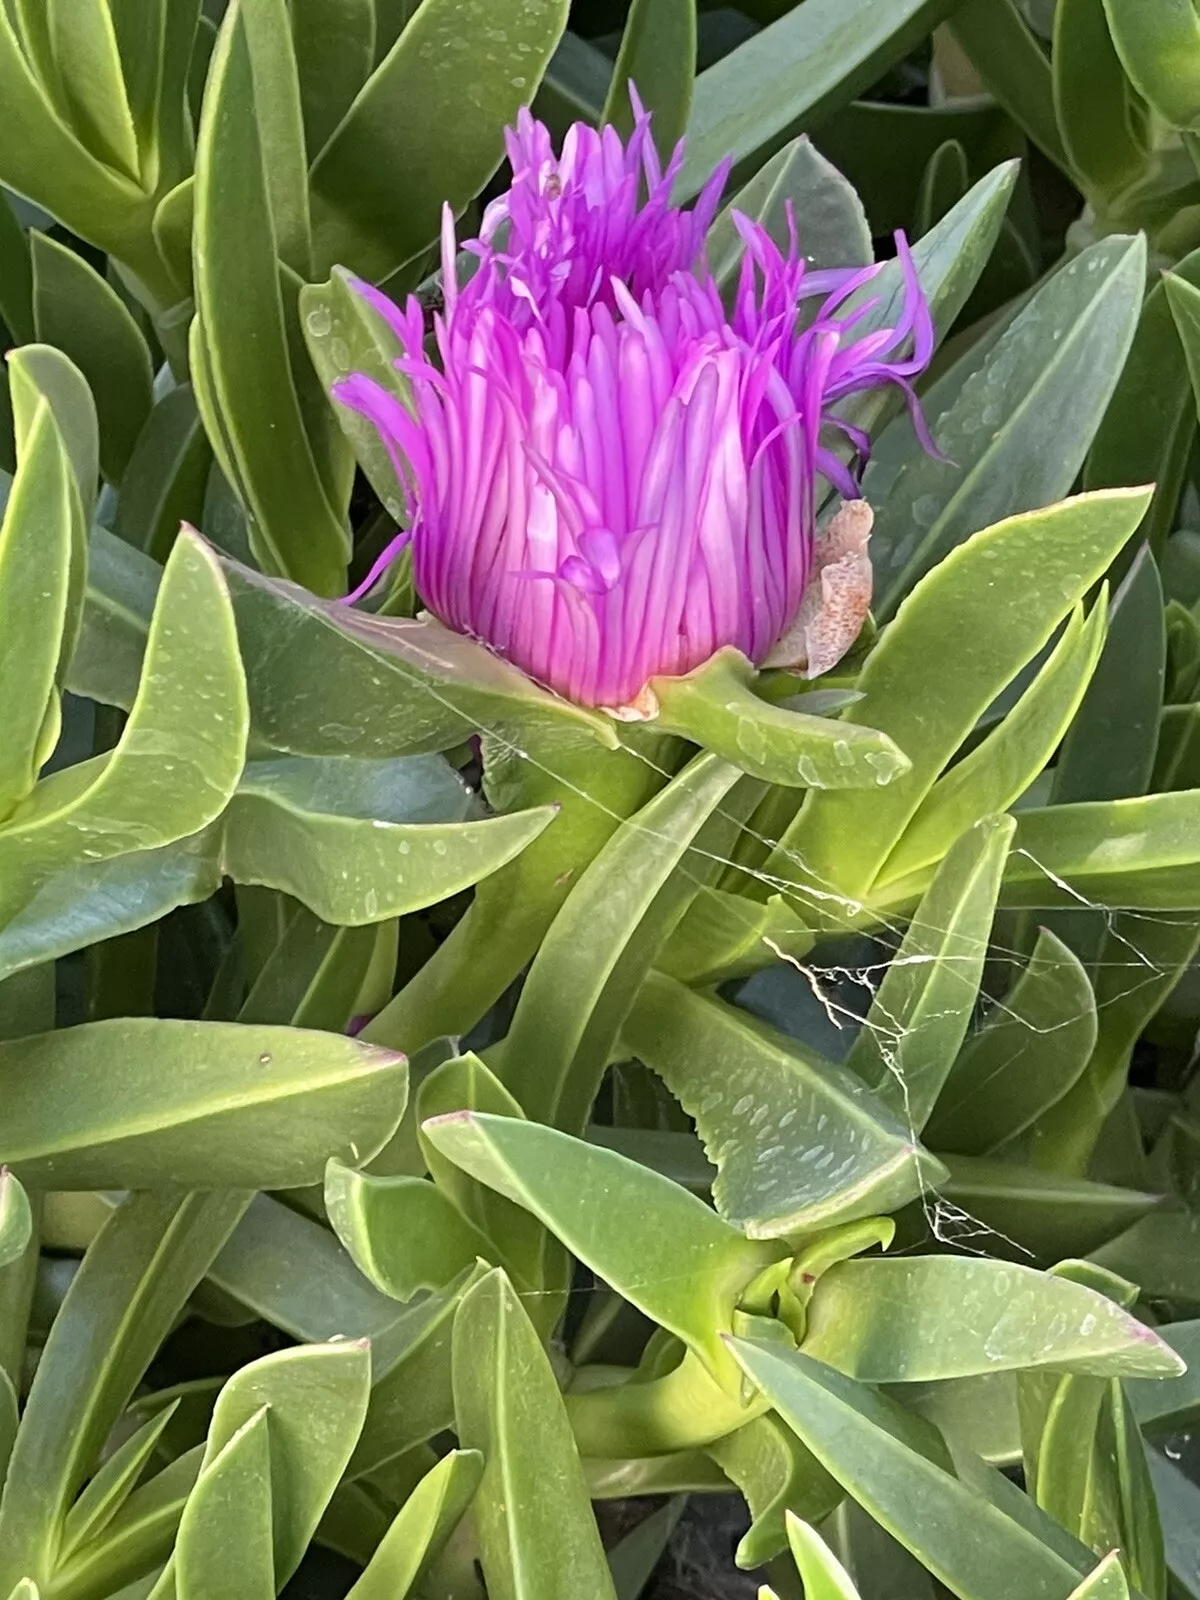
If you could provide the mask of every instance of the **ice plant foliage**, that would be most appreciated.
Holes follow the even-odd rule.
[[[452,218],[443,228],[444,311],[435,318],[436,361],[426,353],[423,311],[414,297],[402,311],[366,285],[362,291],[390,319],[406,354],[397,364],[411,385],[411,409],[363,374],[338,383],[336,397],[372,420],[388,447],[405,494],[405,524],[354,599],[411,538],[414,579],[423,603],[450,627],[477,637],[542,683],[578,703],[615,709],[630,706],[653,676],[686,673],[729,645],[760,665],[794,624],[814,569],[815,522],[821,481],[853,498],[854,476],[843,457],[866,458],[866,437],[837,419],[838,402],[878,384],[908,385],[931,357],[932,325],[904,239],[897,239],[906,288],[896,325],[867,332],[858,326],[874,303],[860,292],[879,268],[812,271],[803,258],[803,218],[794,219],[786,254],[759,223],[734,215],[745,250],[731,310],[703,261],[703,244],[727,173],[719,169],[690,213],[669,201],[682,146],[662,171],[650,136],[649,117],[639,109],[631,139],[576,124],[556,160],[547,129],[525,113],[509,140],[513,185],[485,213],[480,237],[466,246],[479,265],[460,286]]]

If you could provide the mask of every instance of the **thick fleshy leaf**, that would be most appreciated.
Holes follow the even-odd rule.
[[[453,1450],[423,1477],[402,1507],[363,1574],[348,1593],[347,1600],[404,1600],[437,1558],[475,1496],[484,1467],[483,1457],[475,1449]]]
[[[996,1232],[989,1247],[1001,1249],[1008,1240],[1021,1252],[1029,1252],[1046,1264],[1093,1251],[1160,1205],[1161,1196],[1043,1170],[1036,1166],[1015,1164],[1016,1150],[1003,1160],[950,1155],[943,1156],[950,1175],[939,1188],[940,1195],[970,1221],[967,1226]]]
[[[1046,1108],[1062,1098],[1086,1067],[1097,1035],[1096,1001],[1083,964],[1054,933],[1042,928],[1030,960],[1011,989],[991,1010],[982,1028],[966,1041],[952,1068],[925,1130],[932,1147],[983,1156],[1027,1129]]]
[[[1064,170],[1069,169],[1055,112],[1050,64],[1014,0],[967,0],[952,13],[951,30],[990,92],[1043,151]]]
[[[742,1568],[756,1568],[780,1554],[787,1546],[786,1515],[795,1514],[820,1521],[841,1499],[841,1488],[777,1415],[767,1413],[709,1446],[709,1453],[743,1494],[753,1521],[737,1546],[736,1560]]]
[[[1127,1394],[1142,1429],[1163,1434],[1186,1427],[1200,1417],[1200,1319],[1159,1325],[1157,1332],[1187,1363],[1187,1372],[1167,1382],[1134,1380],[1128,1384]]]
[[[912,248],[913,261],[933,319],[938,339],[945,336],[967,302],[987,264],[1002,229],[1019,168],[1011,160],[996,167],[982,179]],[[908,290],[899,260],[888,261],[872,281],[845,303],[838,316],[854,318],[861,335],[895,325]],[[900,408],[900,399],[885,386],[879,386],[844,403],[846,420],[875,434],[885,417]]]
[[[238,1430],[200,1476],[184,1507],[169,1574],[150,1594],[160,1600],[200,1600],[217,1593],[230,1600],[269,1600],[275,1593],[272,1529],[272,1474],[268,1408],[263,1406]]]
[[[213,455],[200,419],[191,385],[183,383],[161,398],[152,410],[136,440],[123,478],[112,530],[121,538],[159,561],[166,560],[181,523],[202,524],[205,492]]]
[[[791,11],[699,75],[687,129],[687,157],[677,188],[684,199],[697,193],[718,162],[731,153],[735,159],[769,155],[778,145],[872,84],[953,8],[948,0],[896,0],[882,8],[870,0],[807,0],[807,9]]]
[[[863,207],[853,187],[805,136],[798,137],[773,156],[733,198],[716,219],[706,239],[706,258],[714,277],[721,286],[734,282],[745,247],[731,216],[734,210],[760,223],[782,249],[788,246],[788,205],[793,206],[805,260],[817,269],[868,265],[874,260],[871,233]]]
[[[86,0],[73,4],[68,0],[45,0],[44,38],[54,65],[50,69],[60,89],[70,121],[86,148],[130,179],[139,178],[139,155],[132,116],[127,97],[110,6],[103,0]]]
[[[473,1506],[488,1594],[496,1600],[561,1600],[566,1594],[616,1600],[611,1577],[591,1509],[581,1464],[552,1367],[520,1301],[502,1272],[494,1271],[482,1278],[461,1302],[454,1329],[454,1383],[456,1430],[463,1448],[479,1451],[485,1463]]]
[[[858,1592],[845,1569],[815,1529],[792,1513],[787,1513],[788,1542],[803,1581],[806,1600],[859,1600]]]
[[[730,1343],[749,1377],[764,1389],[781,1415],[854,1498],[961,1600],[1009,1600],[1017,1592],[1028,1600],[1066,1600],[1081,1574],[1039,1538],[912,1443],[908,1415],[865,1386],[796,1351],[758,1341],[735,1340]]]
[[[530,100],[566,23],[567,4],[552,0],[531,7],[522,0],[425,0],[365,85],[325,147],[314,153],[311,178],[316,267],[323,274],[339,263],[378,283],[426,248],[436,238],[443,202],[460,212],[483,187],[503,156],[501,131]],[[460,93],[465,77],[475,86],[471,97]]]
[[[19,1430],[0,1514],[0,1589],[27,1573],[42,1581],[50,1576],[61,1524],[77,1489],[95,1465],[106,1437],[195,1286],[248,1204],[245,1192],[182,1195],[178,1190],[168,1195],[139,1194],[125,1201],[96,1237],[68,1291],[45,1346]]]
[[[1129,1600],[1130,1593],[1117,1550],[1113,1551],[1103,1559],[1093,1572],[1087,1576],[1071,1595],[1068,1600]]]
[[[21,1257],[29,1242],[32,1231],[32,1215],[28,1197],[20,1183],[10,1171],[0,1168],[0,1269],[7,1267]]]
[[[412,1177],[383,1177],[355,1171],[334,1160],[326,1168],[324,1195],[329,1221],[361,1271],[379,1290],[398,1300],[408,1300],[421,1288],[440,1288],[478,1259],[494,1256],[492,1244],[463,1215],[448,1194],[427,1179]]]
[[[667,160],[686,128],[692,98],[696,53],[696,0],[634,0],[625,24],[602,115],[602,123],[612,123],[626,138],[633,128],[633,118],[629,95],[630,84],[636,87],[647,110],[653,114],[652,132],[662,160]]]
[[[292,0],[291,15],[306,146],[312,155],[321,150],[344,116],[370,73],[373,63],[376,28],[374,0]]]
[[[1090,489],[1153,481],[1156,493],[1141,530],[1154,549],[1159,551],[1172,527],[1186,462],[1196,430],[1196,406],[1186,356],[1171,308],[1164,279],[1158,281],[1146,297],[1128,359],[1094,439],[1084,470],[1084,487]],[[1174,265],[1172,272],[1193,286],[1200,285],[1200,252],[1192,252]],[[1070,0],[1069,7],[1088,9],[1098,0]]]
[[[748,1281],[780,1254],[775,1246],[750,1242],[684,1189],[639,1164],[536,1123],[473,1111],[433,1118],[424,1124],[425,1135],[438,1151],[476,1178],[532,1212],[583,1262],[659,1324],[698,1349],[718,1372],[728,1371],[728,1360],[719,1343],[720,1330],[728,1327],[735,1302]]]
[[[56,687],[71,579],[73,510],[69,462],[51,409],[43,403],[25,445],[0,526],[0,679],[8,697],[5,734],[0,754],[0,818],[6,818],[34,788],[40,766],[51,753],[59,715]]]
[[[1177,0],[1156,8],[1152,16],[1134,0],[1103,0],[1115,47],[1127,74],[1136,90],[1168,123],[1180,128],[1195,128],[1200,113],[1200,22],[1191,6]]]
[[[448,767],[432,758],[376,762],[332,758],[309,760],[293,757],[248,764],[223,823],[223,860],[227,873],[240,883],[262,885],[289,893],[330,924],[361,925],[399,916],[449,897],[492,873],[518,854],[556,818],[552,807],[463,822],[420,820],[422,814],[463,816],[470,803]]]
[[[305,1030],[132,1018],[91,1024],[0,1044],[0,1075],[6,1107],[0,1156],[25,1180],[57,1188],[144,1188],[160,1186],[278,1188],[318,1181],[330,1154],[366,1160],[381,1147],[400,1119],[408,1089],[405,1058],[358,1041]]]
[[[601,745],[614,749],[618,742],[612,721],[554,697],[479,644],[447,629],[427,614],[417,619],[374,617],[339,604],[323,602],[295,585],[266,577],[231,560],[225,560],[251,696],[254,731],[269,747],[299,755],[397,756],[449,749],[479,731],[506,733],[539,720],[578,734],[590,734]]]
[[[163,571],[155,562],[103,528],[94,525],[88,540],[87,583],[79,638],[67,669],[66,686],[76,693],[128,711],[136,695],[151,617]]]
[[[713,755],[702,755],[620,828],[586,869],[547,933],[524,985],[503,1050],[501,1076],[528,1116],[581,1134],[615,1044],[620,1026],[668,926],[686,905],[706,864],[702,856],[687,857],[698,835],[741,777],[737,768]],[[679,889],[673,899],[666,887],[672,879]]]
[[[1149,786],[1159,740],[1158,727],[1164,689],[1167,653],[1161,584],[1156,563],[1147,547],[1142,546],[1114,597],[1107,636],[1095,671],[1060,751],[1051,792],[1054,804],[1115,799],[1144,794]],[[1097,759],[1101,746],[1109,747],[1108,759]]]
[[[365,1341],[299,1347],[274,1353],[239,1369],[221,1390],[210,1424],[200,1484],[231,1440],[265,1408],[270,1449],[270,1497],[276,1583],[283,1584],[298,1564],[354,1449],[367,1409],[371,1370],[370,1349]]]
[[[627,1047],[659,1074],[692,1117],[719,1174],[712,1189],[721,1214],[753,1239],[783,1236],[898,1208],[938,1180],[941,1168],[917,1148],[904,1123],[856,1077],[733,1007],[690,990],[663,975],[654,974],[645,983],[622,1032]]]
[[[99,1537],[124,1504],[147,1468],[158,1444],[177,1409],[177,1402],[172,1402],[153,1415],[113,1452],[89,1481],[67,1516],[57,1563],[63,1566],[77,1550]]]
[[[796,824],[789,828],[767,867],[823,892],[831,880],[851,900],[866,894],[894,844],[950,759],[998,694],[1050,638],[1058,624],[1105,571],[1139,521],[1149,498],[1145,491],[1105,491],[1011,518],[973,536],[923,579],[868,658],[857,682],[864,697],[842,713],[843,719],[888,731],[909,758],[913,769],[882,792],[810,794]]]
[[[987,952],[998,891],[1016,824],[1010,816],[984,817],[951,846],[938,868],[883,979],[846,1060],[846,1067],[863,1079],[906,1126],[922,1129],[940,1094],[971,1021]]]
[[[930,456],[913,434],[905,463],[878,508],[871,546],[878,614],[889,617],[920,577],[968,536],[1007,517],[1058,501],[1070,491],[1118,380],[1137,325],[1146,270],[1143,239],[1118,236],[1096,244],[1051,276],[1007,325],[997,341],[975,346],[942,382],[952,399],[943,412],[936,385],[925,402],[940,455]],[[869,501],[878,499],[870,470],[862,486]]]
[[[1108,26],[1103,0],[1068,0],[1055,8],[1052,60],[1054,113],[1068,160],[1087,188],[1108,194],[1119,191],[1141,174],[1146,156],[1131,124],[1128,84]]]
[[[1000,901],[1009,906],[1078,908],[1081,904],[1155,911],[1200,907],[1200,789],[1119,800],[1033,808],[1021,812]],[[885,898],[900,897],[909,880],[900,880],[885,889]]]
[[[902,874],[937,862],[950,842],[982,816],[1007,809],[1025,793],[1047,765],[1079,707],[1100,658],[1108,612],[1102,593],[1085,622],[1081,606],[1076,608],[1048,658],[1017,703],[966,757],[949,768],[928,793],[889,857],[884,870],[888,876]]]
[[[256,117],[259,99],[243,0],[237,0],[225,17],[208,80],[196,158],[194,257],[197,316],[191,330],[192,378],[209,437],[247,512],[255,554],[266,570],[295,578],[319,594],[342,593],[349,544],[340,513],[328,497],[303,420],[290,358],[264,143]]]
[[[142,333],[119,295],[82,257],[49,236],[33,232],[33,307],[37,338],[64,351],[80,369],[92,390],[98,413],[101,469],[113,485],[121,482],[137,437],[151,409],[153,375],[150,353]]]
[[[305,340],[312,362],[326,390],[353,372],[365,374],[398,399],[408,400],[408,382],[396,370],[395,363],[404,353],[396,333],[376,308],[357,288],[355,278],[343,268],[335,268],[328,283],[306,286],[300,291],[299,306]],[[337,405],[337,417],[361,465],[389,515],[399,520],[403,513],[404,492],[391,456],[375,427],[360,412],[346,405]]]
[[[752,692],[752,665],[735,650],[725,649],[685,677],[651,679],[651,689],[660,707],[654,725],[704,746],[755,777],[784,786],[834,789],[883,786],[909,769],[907,759],[888,737],[868,728],[849,728],[843,723],[766,702]]]
[[[752,973],[782,958],[799,960],[809,953],[815,937],[782,896],[772,895],[764,904],[725,890],[704,887],[694,899],[657,955],[656,966],[668,975],[688,984],[711,983]]]
[[[891,1383],[920,1382],[1014,1369],[1045,1368],[1102,1375],[1171,1376],[1180,1371],[1180,1359],[1167,1344],[1105,1296],[1065,1278],[1051,1277],[1029,1268],[981,1258],[933,1256],[861,1259],[836,1264],[821,1276],[809,1307],[804,1353],[864,1381]]]

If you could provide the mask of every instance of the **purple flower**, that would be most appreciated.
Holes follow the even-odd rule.
[[[896,237],[906,290],[896,326],[866,333],[857,327],[873,302],[846,304],[879,269],[809,272],[793,231],[786,255],[756,223],[735,218],[746,249],[731,312],[700,258],[725,173],[717,173],[690,214],[671,205],[668,191],[682,152],[661,172],[641,108],[628,146],[612,131],[572,127],[556,162],[546,129],[525,114],[509,142],[513,187],[485,213],[473,277],[456,287],[453,222],[443,228],[444,313],[435,319],[436,363],[425,351],[423,313],[415,298],[402,311],[365,285],[361,289],[389,319],[406,353],[397,365],[411,384],[411,409],[361,373],[336,385],[336,397],[372,420],[388,448],[405,494],[407,527],[384,553],[354,600],[411,538],[415,585],[425,605],[448,626],[478,638],[543,684],[580,704],[628,708],[654,676],[687,673],[727,645],[761,665],[813,610],[811,580],[826,561],[845,561],[859,614],[870,597],[862,534],[854,550],[816,547],[815,520],[821,479],[852,499],[857,488],[842,455],[866,456],[866,437],[839,421],[834,408],[849,395],[886,382],[908,387],[933,350],[932,325],[903,236]],[[828,601],[832,567],[822,577]]]

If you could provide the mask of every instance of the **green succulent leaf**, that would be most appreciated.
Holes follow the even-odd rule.
[[[652,133],[661,158],[666,162],[685,130],[692,99],[696,52],[696,0],[634,0],[623,33],[601,118],[627,138],[634,125],[629,95],[630,84],[639,92],[646,109],[653,114]]]
[[[720,1213],[751,1238],[775,1238],[893,1209],[914,1198],[941,1174],[937,1162],[920,1151],[904,1123],[854,1075],[729,1005],[685,988],[665,975],[653,974],[644,985],[622,1032],[627,1047],[658,1073],[696,1122],[698,1132],[719,1172],[712,1189]]]
[[[832,880],[848,899],[866,895],[894,845],[947,764],[996,696],[1048,641],[1063,618],[1102,575],[1138,523],[1149,499],[1145,491],[1104,491],[1011,518],[973,536],[924,577],[869,656],[857,682],[864,698],[842,712],[842,719],[883,729],[905,750],[913,769],[882,792],[811,793],[796,823],[789,828],[767,867],[820,890]]]
[[[441,1552],[473,1500],[483,1474],[484,1460],[478,1450],[452,1450],[422,1478],[395,1518],[363,1574],[348,1593],[347,1600],[403,1600],[421,1580]]]
[[[985,961],[997,897],[1016,825],[1011,816],[984,817],[950,847],[938,868],[873,999],[845,1062],[909,1128],[922,1129],[939,1097],[971,1021]]]
[[[1005,518],[1050,504],[1069,493],[1116,386],[1138,325],[1146,268],[1144,240],[1119,236],[1098,242],[1055,273],[1021,308],[995,341],[978,341],[929,394],[927,404],[939,456],[929,456],[911,430],[898,475],[894,460],[864,477],[863,494],[879,506],[871,547],[879,615],[890,616],[920,577],[966,537]],[[886,470],[889,478],[885,497],[880,480]]]
[[[1085,969],[1075,954],[1050,930],[1041,929],[1030,960],[1002,1001],[996,1003],[982,1027],[967,1040],[954,1062],[925,1131],[932,1147],[983,1156],[1025,1132],[1047,1108],[1065,1095],[1085,1069],[1097,1037],[1096,1001]]]
[[[377,283],[425,250],[437,236],[443,203],[457,213],[482,189],[503,156],[502,129],[531,98],[565,26],[567,7],[561,0],[546,0],[533,7],[517,0],[425,0],[363,87],[324,148],[314,152],[311,176],[316,267],[322,275],[338,263]],[[470,98],[460,92],[465,76],[475,85]]]
[[[816,269],[870,265],[874,258],[871,231],[859,195],[836,167],[803,135],[788,143],[764,164],[718,215],[706,238],[705,249],[710,270],[722,288],[735,284],[745,247],[733,221],[734,210],[761,224],[782,249],[788,242],[787,208],[790,203],[801,222],[805,260]]]
[[[461,1112],[427,1120],[423,1132],[436,1149],[474,1177],[533,1213],[581,1260],[660,1325],[695,1347],[718,1374],[730,1369],[719,1340],[720,1330],[729,1326],[734,1304],[751,1278],[780,1255],[777,1247],[748,1240],[701,1202],[671,1181],[615,1152],[589,1145],[537,1123],[478,1112]]]
[[[487,1592],[498,1600],[558,1600],[567,1593],[616,1600],[610,1572],[591,1511],[581,1465],[553,1370],[521,1302],[501,1271],[490,1271],[464,1296],[456,1316],[454,1336],[454,1385],[456,1430],[464,1449],[479,1451],[485,1465],[473,1503]]]
[[[408,1086],[405,1058],[356,1040],[293,1029],[133,1018],[89,1024],[0,1044],[0,1077],[7,1085],[1,1156],[21,1178],[57,1188],[147,1188],[176,1185],[277,1188],[319,1181],[328,1155],[368,1160],[391,1134],[403,1110]]]
[[[677,187],[685,198],[696,194],[719,161],[731,154],[736,161],[757,156],[760,162],[784,142],[872,83],[952,8],[946,0],[898,0],[882,9],[868,0],[819,0],[815,6],[809,0],[808,9],[788,12],[705,71],[697,79],[687,131],[687,156]]]
[[[981,1258],[932,1256],[861,1259],[834,1264],[817,1282],[809,1308],[804,1353],[864,1381],[891,1383],[924,1382],[1013,1369],[1045,1368],[1102,1375],[1171,1376],[1181,1370],[1178,1356],[1162,1339],[1105,1296],[1069,1279],[1047,1276],[1027,1267]]]
[[[150,353],[143,335],[117,292],[79,255],[45,234],[32,232],[33,310],[37,338],[66,352],[86,379],[95,399],[99,425],[100,463],[105,476],[113,484],[121,484],[139,433],[151,410],[153,377]]]
[[[1017,1591],[1031,1600],[1065,1600],[1082,1574],[1036,1535],[954,1475],[948,1466],[915,1447],[906,1413],[867,1387],[798,1352],[758,1340],[733,1340],[732,1348],[750,1378],[764,1389],[781,1415],[845,1489],[938,1579],[964,1600],[1003,1600]],[[964,1527],[972,1529],[969,1540],[962,1537]]]

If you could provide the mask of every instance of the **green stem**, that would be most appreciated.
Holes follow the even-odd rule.
[[[566,1394],[565,1403],[581,1455],[614,1459],[639,1458],[699,1449],[733,1432],[770,1409],[766,1398],[756,1393],[746,1404],[720,1387],[693,1352],[688,1351],[678,1366],[661,1378]]]

